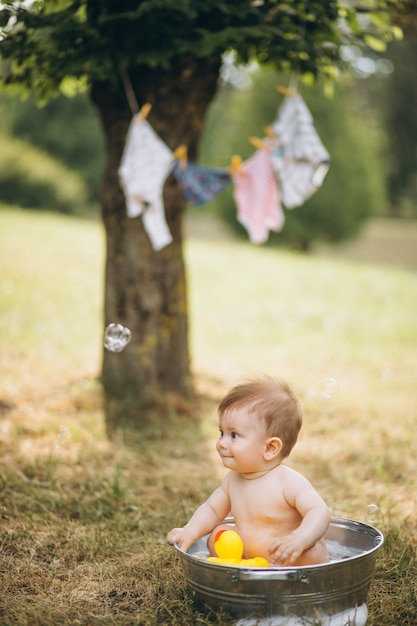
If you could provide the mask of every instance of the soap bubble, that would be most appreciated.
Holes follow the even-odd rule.
[[[393,377],[393,372],[391,368],[389,367],[384,367],[381,373],[381,377],[382,381],[386,382],[391,380]]]
[[[378,521],[380,514],[380,510],[377,504],[369,504],[366,508],[366,519],[368,523],[372,524]]]
[[[325,315],[322,320],[322,326],[325,331],[330,331],[334,330],[337,326],[337,320],[335,316],[329,315]]]
[[[127,346],[131,339],[131,331],[126,327],[120,324],[116,323],[112,323],[107,326],[105,331],[104,340],[104,345],[107,350],[114,352],[120,352]]]
[[[339,387],[336,379],[334,378],[327,378],[323,383],[321,389],[322,389],[322,393],[324,397],[329,398],[333,397],[338,391]]]
[[[69,428],[64,425],[60,425],[58,429],[57,436],[58,439],[62,441],[66,440],[69,436]]]

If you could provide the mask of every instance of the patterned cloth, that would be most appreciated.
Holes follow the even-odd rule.
[[[257,244],[265,242],[268,238],[269,230],[280,231],[284,223],[284,215],[280,203],[278,186],[276,181],[269,153],[263,150],[259,150],[241,165],[239,170],[232,174],[235,188],[234,195],[237,207],[237,219],[248,231],[251,242]]]
[[[185,200],[188,202],[197,206],[201,206],[208,203],[226,187],[230,183],[231,178],[227,170],[215,169],[202,166],[188,162],[184,168],[181,168],[179,161],[175,160],[173,172],[182,191]]]
[[[156,133],[148,122],[136,115],[131,122],[121,163],[118,171],[121,183],[126,199],[127,216],[133,218],[142,215],[144,227],[155,250],[159,250],[172,242],[172,237],[165,219],[165,213],[163,201],[163,187],[166,179],[173,167],[172,152]]]
[[[296,95],[291,97],[286,97],[278,112],[272,127],[275,139],[265,138],[264,142],[271,150],[270,154],[274,170],[278,179],[283,205],[288,209],[301,205],[306,200],[321,186],[330,166],[330,156],[317,134],[311,114],[301,96]]]

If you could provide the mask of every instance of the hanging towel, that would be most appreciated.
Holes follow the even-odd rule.
[[[276,139],[265,138],[265,143],[269,146],[272,163],[279,183],[282,203],[289,210],[302,204],[321,186],[330,166],[330,156],[321,141],[315,129],[312,116],[301,96],[297,95],[286,97],[278,111],[276,119],[271,127]]]
[[[265,242],[268,238],[269,230],[280,231],[284,223],[284,215],[280,203],[278,186],[275,177],[270,157],[267,151],[260,150],[241,164],[238,170],[232,174],[235,188],[234,195],[237,207],[237,219],[248,231],[251,242],[258,244]]]
[[[230,183],[231,178],[227,170],[211,168],[188,162],[186,166],[182,168],[178,160],[176,160],[174,166],[173,172],[182,191],[184,199],[191,204],[198,206],[202,206],[208,203],[226,187]]]
[[[171,151],[153,129],[147,120],[140,119],[139,115],[135,115],[131,122],[120,166],[118,171],[122,187],[125,193],[127,213],[128,217],[134,218],[142,215],[144,227],[149,237],[154,250],[159,250],[172,242],[172,237],[165,219],[165,211],[163,201],[163,188],[165,181],[173,166]]]

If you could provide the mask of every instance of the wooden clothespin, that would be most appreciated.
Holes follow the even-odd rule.
[[[264,141],[257,137],[251,137],[249,140],[251,144],[257,148],[262,150],[269,151],[270,149],[269,147]]]
[[[188,155],[188,149],[186,145],[182,144],[180,144],[173,153],[173,159],[178,159],[180,164],[180,168],[183,170],[185,169],[187,165]]]
[[[153,105],[149,103],[145,103],[142,107],[137,115],[136,122],[137,123],[144,121],[147,117]]]
[[[294,90],[293,90],[281,85],[277,85],[279,86],[276,86],[276,90],[280,93],[288,97],[293,97],[297,96],[297,92]]]
[[[270,126],[265,126],[263,129],[264,133],[267,138],[272,140],[277,138],[272,127]]]
[[[265,126],[263,130],[266,138],[265,142],[270,150],[274,150],[280,147],[280,143],[279,139],[275,133],[273,127],[271,126]]]
[[[233,156],[232,157],[231,162],[229,166],[228,171],[231,175],[236,174],[238,174],[242,172],[242,159],[239,155],[235,155]]]

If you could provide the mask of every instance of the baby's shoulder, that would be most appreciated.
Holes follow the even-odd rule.
[[[272,474],[283,483],[300,484],[304,484],[308,483],[308,479],[300,473],[294,469],[286,465],[281,464],[273,470]]]
[[[224,477],[221,483],[221,487],[227,492],[229,491],[230,487],[235,479],[235,472],[229,471]]]

